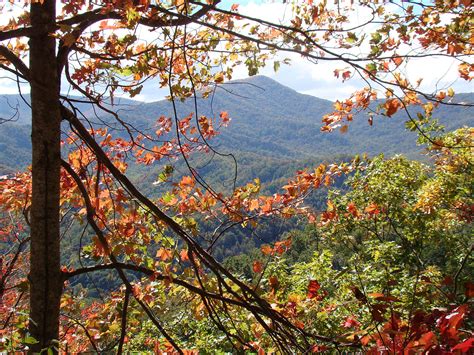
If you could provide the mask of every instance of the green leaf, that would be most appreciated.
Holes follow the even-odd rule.
[[[162,198],[165,203],[170,203],[175,197],[176,196],[169,192],[166,192],[162,197]]]
[[[274,64],[274,71],[276,72],[278,71],[280,67],[280,63],[279,61],[275,61]]]
[[[377,68],[375,63],[370,63],[368,64],[367,64],[366,68],[369,72],[374,73],[378,72],[377,71]]]
[[[31,336],[26,336],[23,342],[24,344],[28,344],[30,345],[39,343],[40,342],[33,337]]]
[[[352,44],[357,42],[358,40],[358,38],[355,33],[351,32],[348,32],[348,35],[346,39],[347,42]]]
[[[382,35],[380,33],[376,32],[377,33],[373,33],[371,34],[372,40],[371,38],[371,43],[375,43],[375,44],[379,43],[382,39]]]

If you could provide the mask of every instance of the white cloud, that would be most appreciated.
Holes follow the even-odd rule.
[[[344,63],[325,61],[320,61],[316,64],[310,62],[297,54],[281,53],[276,59],[291,58],[291,66],[282,65],[279,71],[275,73],[270,60],[269,66],[261,70],[260,74],[269,76],[283,84],[300,92],[332,100],[346,98],[355,90],[362,88],[365,84],[359,79],[353,79],[343,83],[334,76],[334,70],[345,67]],[[450,57],[432,57],[411,60],[408,64],[404,63],[407,76],[413,80],[423,78],[421,89],[429,92],[451,86],[458,92],[472,91],[470,84],[458,78],[457,65]],[[250,1],[240,5],[239,11],[244,14],[279,23],[288,23],[291,18],[291,5],[282,3],[260,2]],[[164,98],[168,93],[167,89],[160,89],[156,80],[150,80],[145,86],[142,93],[134,99],[146,101],[154,101]],[[5,79],[0,79],[0,93],[6,94],[17,93],[16,83]],[[351,23],[359,22],[367,17],[367,12],[356,7],[350,18]],[[147,41],[152,41],[157,34],[141,27],[138,35]],[[234,79],[241,79],[248,76],[247,68],[242,65],[234,70]],[[367,48],[359,48],[360,52],[367,51]],[[16,7],[13,12],[17,12],[21,9]]]
[[[352,92],[365,86],[363,80],[359,78],[352,79],[347,82],[343,83],[334,76],[334,70],[344,68],[345,63],[320,60],[316,65],[295,54],[280,54],[279,58],[289,57],[291,61],[291,67],[282,66],[276,74],[270,66],[262,70],[261,74],[267,75],[299,92],[333,100],[349,96]],[[457,70],[457,63],[454,58],[437,56],[415,59],[403,64],[407,76],[414,82],[419,78],[423,78],[420,89],[429,93],[452,86],[456,92],[466,92],[473,91],[471,84],[459,78]],[[244,14],[261,17],[266,20],[281,23],[288,22],[291,14],[291,10],[288,5],[283,4],[251,2],[244,6],[240,6],[239,11]],[[368,19],[368,12],[357,6],[349,17],[349,24],[357,24]],[[243,78],[247,76],[245,68],[239,68],[236,72],[236,78]],[[368,52],[369,47],[354,49],[353,54],[361,55]],[[368,33],[375,30],[376,24],[371,24],[363,28],[363,32]],[[393,11],[399,8],[387,3],[386,6],[393,6],[388,10]],[[406,53],[411,52],[412,48],[406,47]]]

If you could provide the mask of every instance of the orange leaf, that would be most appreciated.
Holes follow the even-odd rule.
[[[359,214],[357,209],[354,203],[352,202],[350,202],[347,206],[347,208],[348,212],[352,214],[354,217],[358,217]]]
[[[263,270],[263,264],[260,262],[259,261],[255,261],[253,264],[253,271],[256,273],[261,273]]]
[[[377,204],[373,203],[371,204],[365,208],[365,212],[371,215],[376,215],[380,213],[380,209],[378,208]]]
[[[189,185],[187,186],[192,186],[194,185],[194,181],[192,177],[190,176],[184,176],[181,181],[180,184],[180,185],[184,186]]]
[[[168,249],[162,248],[160,248],[157,252],[156,257],[162,260],[162,261],[166,261],[172,258],[172,251]]]
[[[273,248],[269,245],[263,245],[261,248],[262,253],[265,255],[269,255],[273,254]]]
[[[223,123],[225,124],[229,122],[230,120],[228,113],[229,112],[223,111],[220,114],[220,118],[221,118]]]
[[[401,106],[401,103],[396,99],[392,99],[390,100],[389,100],[385,103],[386,115],[390,117],[396,113]]]
[[[270,286],[274,289],[276,289],[278,287],[279,283],[278,278],[275,276],[271,276],[269,279]]]
[[[403,58],[399,57],[395,57],[392,59],[394,63],[398,66],[403,62]]]
[[[189,261],[188,252],[186,249],[182,249],[180,252],[180,257],[181,261]]]

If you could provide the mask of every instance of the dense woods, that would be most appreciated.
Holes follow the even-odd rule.
[[[37,1],[0,4],[9,18],[0,23],[0,71],[18,85],[20,105],[8,105],[13,114],[1,112],[2,151],[0,189],[0,352],[59,353],[147,351],[157,353],[295,353],[330,352],[458,354],[474,349],[472,298],[474,294],[472,248],[474,201],[472,95],[458,95],[450,85],[440,87],[445,71],[433,72],[436,86],[424,86],[409,68],[431,58],[449,58],[459,81],[472,80],[472,1],[285,1],[285,19],[280,21],[239,11],[239,4],[230,5],[214,1]],[[265,77],[230,81],[244,67],[251,77],[270,64],[276,71],[296,54],[312,64],[337,63],[333,80],[363,82],[359,90],[333,103],[288,91]],[[148,84],[168,89],[168,102],[142,104],[121,98],[138,96]],[[319,116],[321,134],[312,136],[310,116]],[[252,99],[246,106],[233,98],[246,94]],[[31,118],[18,127],[13,124],[20,114]],[[365,148],[371,139],[384,150]],[[297,109],[299,124],[287,119]],[[348,138],[352,127],[359,135]],[[29,88],[29,100],[20,91]]]

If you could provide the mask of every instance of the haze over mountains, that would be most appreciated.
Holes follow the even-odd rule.
[[[246,159],[262,157],[275,162],[279,161],[304,160],[316,157],[329,157],[340,154],[350,154],[367,153],[371,155],[382,153],[390,155],[402,153],[415,158],[420,150],[416,145],[416,134],[405,130],[404,125],[406,118],[397,114],[393,118],[375,117],[373,126],[368,126],[366,114],[359,114],[350,125],[347,133],[342,134],[338,131],[327,133],[320,132],[322,115],[332,111],[333,105],[330,101],[299,93],[267,77],[256,76],[248,79],[230,82],[217,89],[212,99],[198,99],[198,114],[211,115],[219,115],[220,111],[227,111],[232,121],[212,143],[220,151],[237,153],[245,164]],[[17,121],[0,124],[0,174],[25,168],[29,164],[31,147],[29,139],[30,131],[29,123],[30,119],[29,108],[17,95],[0,96],[0,118],[9,118],[18,110]],[[117,107],[122,118],[142,129],[151,128],[156,119],[162,115],[172,116],[172,107],[170,102],[165,100],[151,103],[142,103],[130,100],[121,100]],[[454,106],[443,106],[436,114],[449,129],[472,124],[474,109]],[[183,117],[194,111],[194,100],[177,103],[178,113]],[[95,113],[90,105],[81,104],[82,111],[96,122]],[[457,94],[456,100],[474,103],[474,94]]]

